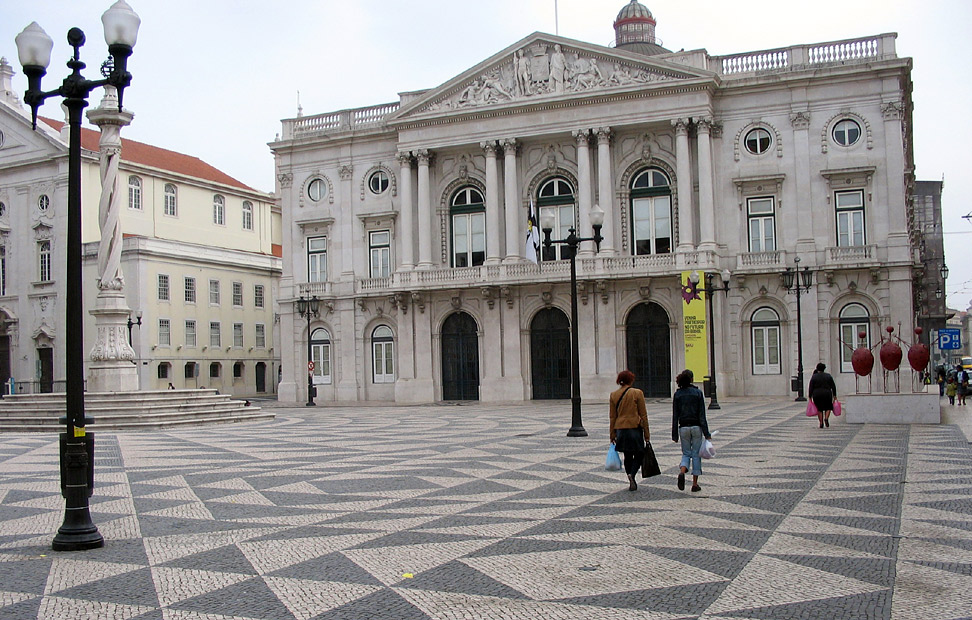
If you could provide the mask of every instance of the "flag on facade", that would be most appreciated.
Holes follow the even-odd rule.
[[[540,257],[540,229],[537,217],[535,206],[531,198],[529,213],[528,213],[527,230],[525,244],[525,255],[527,259],[539,265]]]

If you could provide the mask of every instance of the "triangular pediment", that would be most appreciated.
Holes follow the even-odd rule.
[[[59,133],[45,124],[39,118],[36,131],[32,129],[30,115],[26,108],[18,108],[5,101],[0,101],[0,129],[3,133],[3,138],[0,144],[0,154],[5,166],[51,156],[55,154],[66,153],[68,147],[59,137]]]
[[[699,78],[713,79],[716,74],[662,59],[542,33],[534,33],[441,85],[422,94],[405,105],[388,120],[392,123],[442,114],[468,112],[491,106],[519,106],[561,99],[580,98],[623,91],[666,86],[681,81]]]

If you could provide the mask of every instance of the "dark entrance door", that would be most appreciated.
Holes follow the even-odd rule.
[[[671,352],[669,318],[664,309],[656,303],[644,303],[635,307],[627,318],[626,331],[627,368],[637,375],[634,386],[642,390],[647,397],[671,397]]]
[[[478,334],[476,321],[468,313],[458,312],[448,316],[443,326],[441,340],[443,400],[479,400]]]
[[[41,393],[49,393],[53,392],[53,348],[40,348],[37,349],[40,368],[39,389]]]
[[[258,362],[256,365],[255,375],[256,373],[256,390],[258,393],[262,393],[266,392],[266,364],[262,362]]]
[[[571,353],[569,320],[560,309],[548,308],[537,313],[531,323],[531,366],[533,399],[569,399],[571,395],[570,358]]]

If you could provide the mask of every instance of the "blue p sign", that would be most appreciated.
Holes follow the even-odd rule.
[[[961,331],[957,328],[947,328],[938,330],[938,346],[940,350],[956,350],[961,348]]]

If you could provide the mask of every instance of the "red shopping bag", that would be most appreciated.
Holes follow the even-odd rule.
[[[813,399],[808,399],[806,411],[806,416],[810,417],[814,417],[818,416],[818,410],[812,400]]]
[[[840,416],[842,411],[841,408],[841,403],[836,399],[834,399],[833,404],[833,411],[834,415],[839,416]]]

